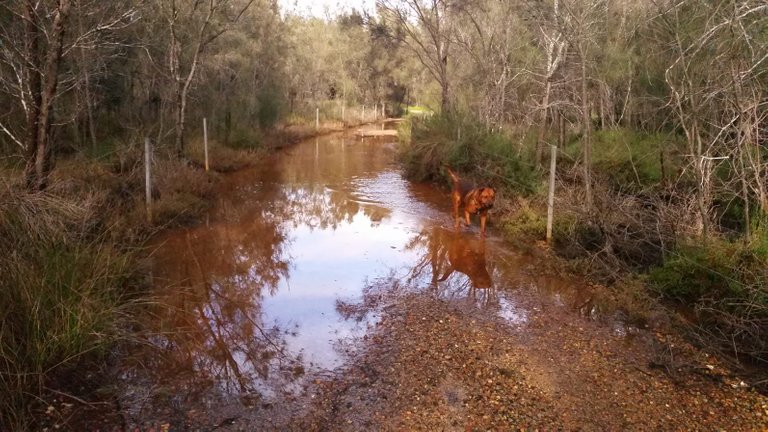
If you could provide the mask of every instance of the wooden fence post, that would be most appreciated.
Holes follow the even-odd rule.
[[[208,145],[207,122],[207,118],[203,118],[204,140],[204,149],[205,167],[205,171],[208,172],[209,170],[209,166]]]
[[[548,208],[547,214],[546,237],[546,242],[550,245],[552,238],[552,234],[554,210],[554,202],[555,180],[557,151],[557,147],[553,145],[550,145],[551,149],[551,155],[549,179]]]
[[[151,145],[151,141],[149,137],[145,137],[144,147],[145,155],[145,187],[146,199],[147,221],[151,224],[153,219],[152,214],[152,194],[151,171],[152,150]]]

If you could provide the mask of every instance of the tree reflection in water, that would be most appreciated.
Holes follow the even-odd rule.
[[[134,392],[124,392],[122,406],[131,406],[138,415],[133,421],[138,421],[149,412],[177,407],[179,416],[195,407],[216,401],[239,404],[280,392],[294,392],[304,371],[300,357],[286,352],[285,334],[291,330],[263,323],[261,304],[264,296],[275,292],[280,280],[288,278],[289,262],[284,249],[288,243],[279,208],[255,212],[253,208],[229,206],[224,202],[222,211],[228,211],[227,222],[175,233],[165,238],[155,257],[157,297],[151,306],[144,321],[150,345],[134,353],[125,363],[124,384],[133,387]],[[165,400],[165,395],[173,395],[173,400]]]
[[[307,160],[321,156],[307,153],[308,146],[299,146],[290,157],[283,158],[279,165],[266,163],[262,169],[236,173],[224,179],[226,191],[213,211],[208,225],[170,233],[161,241],[154,258],[156,297],[144,320],[148,342],[143,349],[134,350],[123,362],[121,404],[129,424],[139,424],[142,418],[161,418],[169,409],[184,421],[190,411],[205,412],[204,406],[244,406],[263,400],[299,392],[308,370],[301,353],[289,352],[287,338],[299,331],[297,327],[286,327],[265,321],[263,304],[266,297],[275,295],[280,286],[288,283],[292,265],[289,249],[292,242],[290,235],[300,226],[314,230],[335,230],[342,224],[350,224],[357,215],[364,215],[373,227],[390,217],[391,211],[364,197],[357,196],[343,179],[379,175],[388,158],[371,157],[362,151],[344,153],[342,167],[334,166],[339,160],[308,164]],[[338,145],[329,145],[323,158],[337,156]]]

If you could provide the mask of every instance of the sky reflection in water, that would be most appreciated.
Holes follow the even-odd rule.
[[[153,349],[135,353],[135,366],[125,382],[154,382],[170,393],[194,390],[187,398],[210,400],[235,395],[254,395],[261,398],[298,391],[305,376],[339,367],[377,319],[387,300],[407,292],[428,293],[500,316],[515,326],[524,326],[528,315],[503,291],[516,288],[522,281],[517,258],[501,257],[491,241],[484,241],[474,232],[453,232],[446,193],[429,186],[412,184],[403,179],[394,161],[395,144],[374,140],[345,139],[335,135],[298,145],[255,168],[223,177],[220,197],[206,224],[169,233],[159,240],[154,265],[158,302],[152,312]]]

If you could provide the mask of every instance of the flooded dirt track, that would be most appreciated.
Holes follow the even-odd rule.
[[[510,250],[490,230],[488,239],[481,239],[476,227],[456,233],[451,226],[448,195],[430,186],[409,183],[402,176],[394,158],[396,145],[393,137],[367,138],[338,134],[301,143],[254,168],[228,175],[221,186],[219,201],[202,226],[171,232],[157,240],[152,271],[158,296],[146,321],[152,333],[151,343],[125,354],[119,363],[117,413],[104,423],[93,418],[90,428],[108,430],[296,430],[308,431],[431,430],[765,430],[768,425],[768,401],[750,390],[714,360],[676,340],[614,320],[609,325],[594,319],[598,312],[586,283],[542,274],[536,259]]]

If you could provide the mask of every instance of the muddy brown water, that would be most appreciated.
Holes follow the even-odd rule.
[[[256,167],[224,176],[216,204],[201,226],[169,232],[156,240],[151,269],[157,294],[146,322],[150,342],[121,356],[118,385],[120,417],[125,428],[144,427],[150,420],[178,424],[199,422],[213,428],[251,408],[298,401],[317,380],[343,372],[345,365],[355,356],[391,298],[408,291],[435,294],[495,318],[524,333],[532,297],[546,298],[549,303],[591,314],[595,311],[586,292],[553,277],[537,276],[533,259],[512,251],[496,235],[491,225],[487,239],[481,239],[476,225],[468,230],[454,231],[447,191],[406,180],[395,160],[396,141],[391,137],[361,139],[352,135],[336,134],[306,141],[284,151]]]

